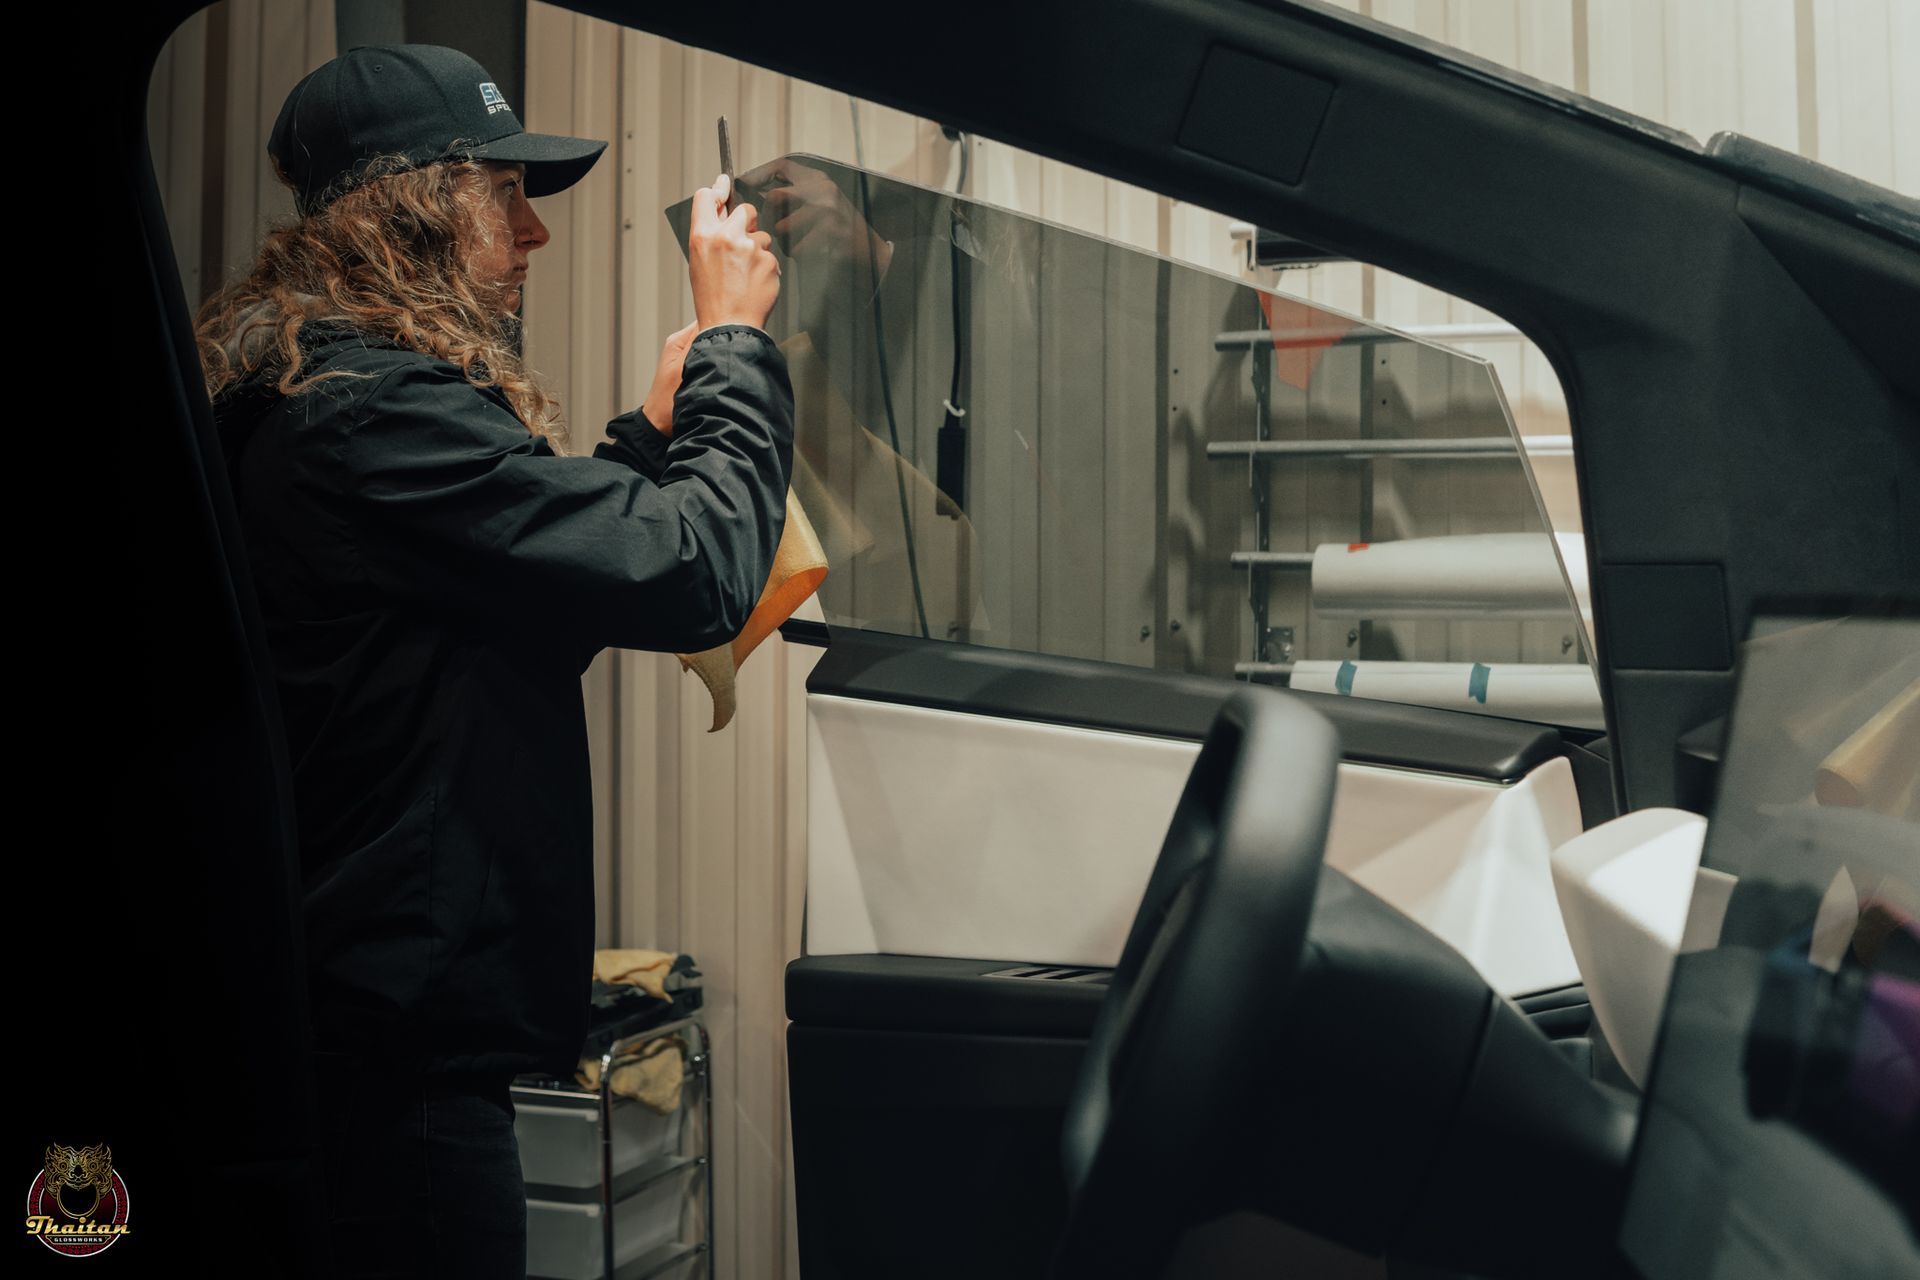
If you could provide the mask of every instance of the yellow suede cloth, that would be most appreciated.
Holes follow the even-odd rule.
[[[594,952],[593,978],[611,985],[625,984],[639,986],[648,994],[658,999],[669,1000],[664,984],[675,958],[673,954],[650,949],[601,949]]]
[[[668,1035],[640,1044],[635,1060],[624,1062],[613,1069],[608,1088],[613,1094],[630,1098],[662,1115],[670,1114],[679,1107],[684,1076],[684,1048],[677,1035]],[[598,1057],[581,1060],[575,1080],[586,1089],[598,1089],[600,1082],[601,1061]]]
[[[785,524],[768,582],[742,631],[729,643],[698,654],[677,654],[684,670],[692,670],[706,685],[713,703],[713,719],[709,732],[717,732],[732,720],[735,710],[735,678],[737,670],[755,648],[816,591],[828,572],[828,564],[817,534],[791,488],[787,494]]]

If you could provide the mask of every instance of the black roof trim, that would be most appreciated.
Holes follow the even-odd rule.
[[[1706,153],[1709,159],[1749,184],[1763,187],[1844,219],[1856,220],[1920,249],[1920,201],[1897,193],[1835,168],[1734,132],[1719,132],[1710,140]]]

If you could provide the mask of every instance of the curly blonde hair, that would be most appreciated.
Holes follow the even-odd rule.
[[[457,365],[475,387],[498,386],[528,429],[566,453],[567,435],[558,404],[526,367],[516,349],[519,321],[504,305],[512,287],[476,278],[470,267],[475,255],[491,246],[498,224],[493,212],[491,179],[481,163],[462,157],[415,167],[401,156],[376,158],[353,187],[302,218],[270,228],[249,271],[205,300],[195,318],[195,334],[210,400],[256,373],[274,377],[277,391],[292,396],[328,378],[364,376],[335,370],[303,379],[299,331],[309,321],[339,322]]]

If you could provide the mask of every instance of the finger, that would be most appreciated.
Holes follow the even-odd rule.
[[[719,207],[724,208],[726,203],[733,194],[733,184],[731,179],[724,173],[717,177],[713,187],[716,203]]]
[[[749,238],[762,250],[769,250],[773,239],[767,231],[756,231],[749,234]]]
[[[758,226],[758,211],[752,203],[742,203],[734,209],[731,216],[740,220],[743,230],[749,233],[755,232]]]
[[[713,188],[704,187],[696,190],[692,198],[692,215],[691,226],[694,231],[711,232],[718,222],[718,203]]]

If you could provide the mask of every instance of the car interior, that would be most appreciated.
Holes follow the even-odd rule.
[[[1314,0],[1023,6],[1013,23],[948,21],[939,42],[901,41],[898,8],[852,0],[805,40],[773,6],[664,8],[597,0],[563,6],[997,139],[1246,221],[1253,252],[1369,262],[1490,309],[1544,352],[1565,393],[1570,435],[1529,442],[1493,364],[1437,337],[1370,323],[1095,234],[816,154],[789,152],[740,177],[742,200],[804,175],[886,237],[891,263],[815,263],[790,250],[769,331],[786,351],[797,403],[794,490],[835,569],[782,637],[807,651],[804,951],[785,968],[786,1063],[800,1270],[809,1277],[1312,1275],[1397,1278],[1920,1275],[1920,366],[1907,333],[1920,306],[1920,203],[1740,135],[1690,137]],[[169,857],[121,856],[106,926],[158,958],[132,1034],[167,1047],[166,1088],[191,1092],[187,1058],[284,1064],[221,1084],[220,1142],[185,1142],[192,1122],[120,1093],[108,1117],[206,1185],[241,1177],[255,1190],[256,1228],[292,1258],[305,1231],[302,1005],[297,873],[271,678],[142,119],[147,74],[191,0],[129,14],[105,111],[116,153],[106,203],[132,360],[118,392],[146,425],[114,448],[146,523],[135,608],[156,620],[125,671],[141,696],[116,733],[142,764],[120,802]],[[1584,529],[1558,533],[1535,464],[1546,448],[1571,455]],[[74,1069],[111,1094],[107,1061]],[[661,211],[684,246],[688,204]]]

